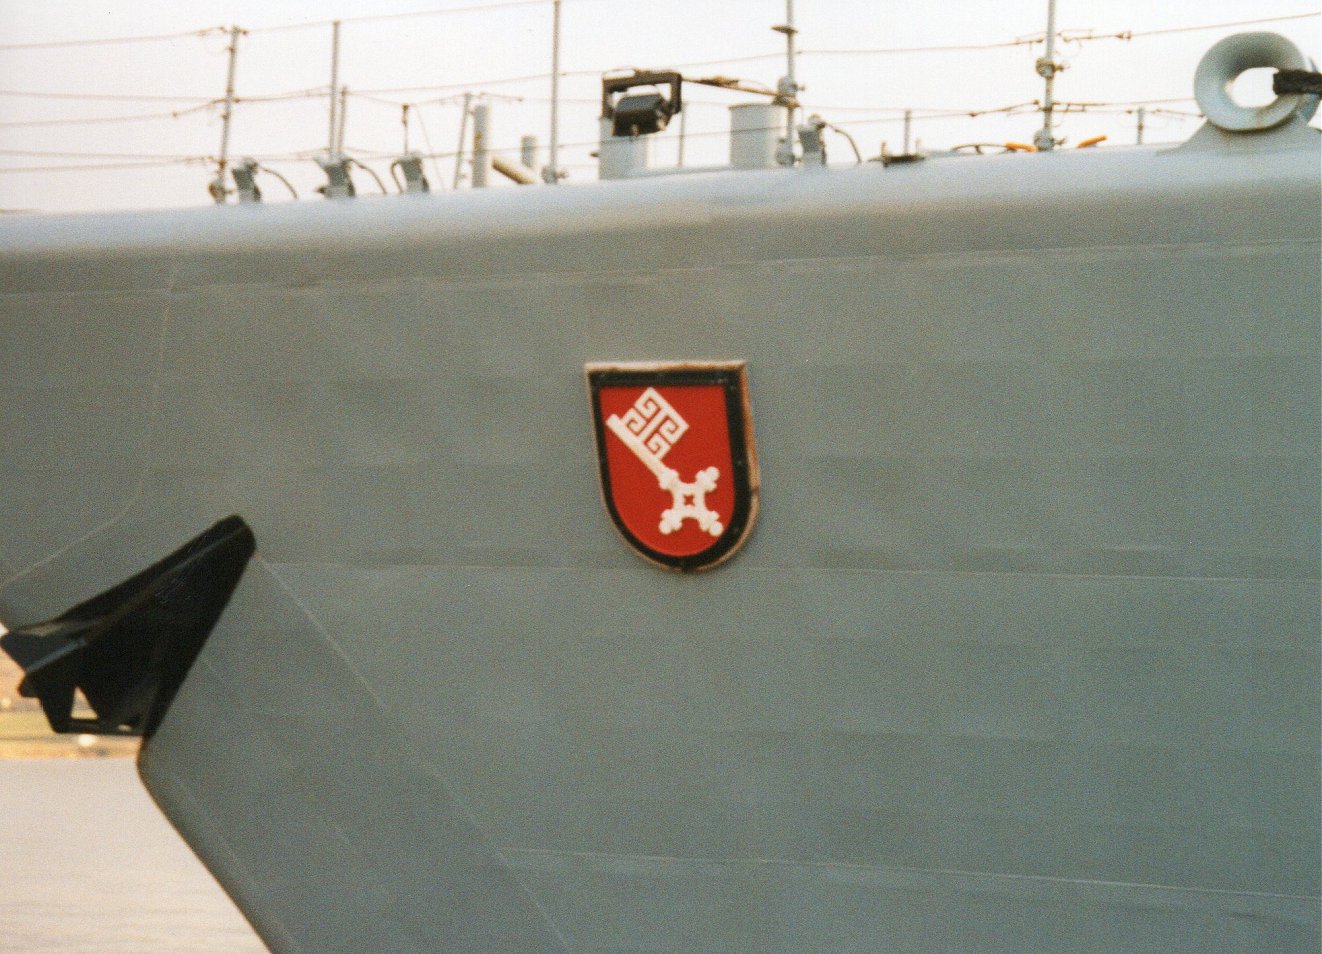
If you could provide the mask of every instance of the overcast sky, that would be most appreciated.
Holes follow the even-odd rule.
[[[405,146],[401,103],[411,103],[407,148],[440,155],[427,166],[434,185],[451,187],[464,92],[489,94],[495,117],[494,145],[516,155],[520,134],[531,133],[548,143],[552,5],[550,0],[188,0],[59,0],[0,0],[0,208],[42,211],[204,205],[222,133],[216,100],[224,94],[227,37],[220,31],[139,42],[30,47],[25,45],[178,33],[234,24],[251,31],[240,39],[231,156],[255,155],[288,178],[306,201],[324,177],[308,157],[327,146],[331,18],[344,18],[340,80],[350,88],[345,147],[382,176]],[[1042,118],[1026,111],[968,116],[1041,99],[1042,83],[1033,70],[1042,45],[895,53],[896,48],[996,45],[1043,34],[1048,0],[950,0],[927,4],[886,0],[797,0],[804,106],[851,131],[866,156],[901,145],[903,108],[915,109],[914,133],[928,150],[970,142],[1030,141]],[[1134,142],[1137,101],[1162,100],[1148,104],[1146,141],[1182,141],[1198,126],[1190,91],[1197,59],[1220,37],[1245,30],[1271,30],[1289,37],[1312,59],[1320,58],[1318,0],[1186,0],[1182,2],[1058,0],[1057,28],[1070,36],[1135,32],[1134,38],[1066,42],[1057,52],[1068,68],[1057,80],[1058,100],[1110,104],[1063,116],[1058,133],[1073,142],[1105,133],[1110,146]],[[784,71],[784,39],[769,28],[785,20],[785,0],[563,0],[561,162],[572,182],[593,179],[601,71],[618,67],[683,68],[687,76],[722,74],[772,85]],[[688,91],[686,164],[719,163],[726,157],[727,105],[749,97],[694,87]],[[1262,25],[1140,35],[1153,31],[1300,14],[1313,16]],[[658,163],[676,161],[677,123],[655,143]],[[848,144],[836,136],[828,141],[833,162],[853,161]],[[268,200],[286,200],[283,188],[271,179],[263,183]],[[360,192],[377,190],[370,176],[358,174]]]

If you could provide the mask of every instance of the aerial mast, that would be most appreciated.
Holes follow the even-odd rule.
[[[351,198],[357,193],[348,170],[349,162],[343,152],[344,125],[347,91],[339,82],[341,21],[335,20],[331,22],[332,30],[331,53],[331,69],[329,95],[329,128],[326,157],[317,161],[329,180],[321,190],[328,199]]]
[[[344,143],[346,123],[348,90],[346,85],[340,85],[338,92],[339,105],[338,110],[338,126],[335,141],[335,156],[344,156]]]
[[[238,47],[238,38],[242,31],[238,26],[231,26],[229,30],[228,63],[224,107],[222,115],[222,136],[216,176],[207,189],[216,203],[221,205],[225,202],[228,192],[225,183],[225,176],[228,166],[228,157],[235,93],[236,66]]]
[[[333,161],[336,157],[336,147],[338,138],[339,84],[340,39],[341,21],[336,20],[332,22],[331,63],[329,98],[329,125],[327,155],[327,161]]]
[[[794,161],[794,134],[796,126],[797,95],[800,90],[796,77],[796,36],[798,31],[794,24],[793,0],[786,0],[786,23],[771,27],[773,31],[783,34],[786,39],[787,73],[780,80],[777,87],[778,99],[786,108],[786,132],[777,157],[781,165],[792,165]]]
[[[1034,144],[1039,151],[1052,151],[1058,143],[1053,131],[1054,87],[1054,76],[1064,68],[1055,59],[1056,21],[1056,0],[1048,0],[1048,8],[1044,56],[1036,61],[1036,71],[1044,80],[1045,87],[1042,107],[1043,127],[1034,135]]]
[[[553,8],[550,123],[549,164],[543,171],[543,180],[549,184],[555,184],[560,180],[559,161],[559,94],[561,27],[561,0],[554,0]]]

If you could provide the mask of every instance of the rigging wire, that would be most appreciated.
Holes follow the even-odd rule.
[[[0,126],[17,126],[21,125],[94,123],[125,121],[156,117],[171,118],[212,107],[224,102],[223,98],[185,97],[129,94],[114,94],[0,90],[0,96],[116,102],[164,102],[193,103],[187,108],[173,111],[117,117],[100,117],[84,119],[16,121],[0,123]],[[234,98],[235,103],[261,103],[327,96],[328,88],[323,86],[269,94],[249,95]]]
[[[405,105],[412,107],[440,105],[463,105],[463,95],[454,95],[424,100],[403,100],[363,94],[357,91],[351,90],[347,93],[351,97],[359,97],[368,103],[395,108]],[[485,97],[492,101],[503,102],[545,104],[551,101],[549,96],[506,95],[502,94],[486,93]],[[560,97],[560,103],[567,104],[600,107],[601,100],[599,96],[590,98]],[[685,96],[683,106],[728,107],[729,103],[720,103],[708,100],[695,100]]]
[[[1107,39],[1129,40],[1141,37],[1192,32],[1233,27],[1257,25],[1303,19],[1322,16],[1322,12],[1310,12],[1282,16],[1194,25],[1189,26],[1138,31],[1129,30],[1112,33],[1096,33],[1091,31],[1081,34],[1060,30],[1057,35],[1067,42],[1077,42]],[[1008,48],[1045,43],[1045,34],[1036,34],[1009,41],[985,44],[947,45],[883,48],[835,49],[811,49],[799,51],[801,55],[881,55],[938,52],[960,52]]]
[[[936,52],[958,52],[1012,48],[1045,42],[1041,34],[996,43],[877,48],[808,49],[799,51],[800,55],[815,56],[893,55]],[[1069,42],[1111,39],[1129,40],[1142,37],[1282,22],[1322,16],[1322,11],[1289,15],[1140,31],[1129,30],[1110,33],[1073,33],[1063,30],[1060,37]],[[544,72],[469,82],[427,86],[372,88],[356,91],[350,95],[366,96],[459,90],[549,80],[552,73]],[[390,14],[369,15],[340,19],[341,23],[370,22],[548,4],[551,0],[507,0],[497,3]],[[14,96],[116,101],[214,102],[214,98],[146,95],[0,90],[0,96]],[[678,69],[746,63],[782,58],[783,51],[673,64]],[[228,30],[223,27],[210,27],[200,30],[174,34],[85,41],[60,41],[60,45],[96,44],[210,35]],[[336,21],[327,20],[246,30],[246,34],[328,25]],[[600,76],[606,70],[594,69],[561,70],[560,77]],[[300,95],[325,95],[325,86],[302,92],[266,97],[244,97],[247,101]],[[31,47],[36,45],[0,45],[0,50]]]
[[[973,109],[949,107],[876,107],[853,105],[834,105],[806,102],[804,106],[820,113],[836,113],[893,114],[897,119],[909,112],[915,121],[924,119],[945,118],[960,116],[974,117],[1012,111],[1027,111],[1040,108],[1040,100],[1030,100],[1007,107],[998,107],[986,109]],[[1173,97],[1136,100],[1119,100],[1091,103],[1086,105],[1108,107],[1130,107],[1195,102],[1192,96]],[[1072,102],[1073,106],[1084,105]]]
[[[326,86],[322,86],[280,93],[240,96],[236,96],[234,100],[235,104],[246,103],[261,104],[265,103],[284,102],[300,99],[319,98],[329,95],[330,89]]]
[[[1025,115],[1036,112],[1039,104],[1035,103],[1026,103],[1011,107],[994,110],[970,111],[954,111],[947,113],[934,113],[912,117],[913,122],[942,119],[965,118],[978,118],[999,114],[1007,117]],[[830,125],[834,126],[871,126],[904,122],[903,117],[888,116],[872,118],[862,118],[843,120]]]
[[[1037,101],[1028,101],[992,109],[978,110],[955,110],[945,113],[933,113],[920,118],[931,119],[965,117],[977,118],[983,116],[997,114],[1015,115],[1034,111],[1038,106]],[[690,132],[686,136],[690,139],[706,139],[728,137],[729,131],[722,129]],[[877,124],[901,121],[900,117],[887,117],[885,118],[849,120],[832,125],[854,125]],[[560,144],[565,149],[599,148],[600,142],[595,139]],[[453,158],[461,154],[458,150],[444,152],[423,154],[423,158],[442,160]],[[516,156],[521,150],[516,146],[488,150],[494,154]],[[777,124],[776,129],[783,128]]]
[[[208,154],[166,154],[132,153],[68,152],[0,149],[0,157],[24,157],[66,159],[119,159],[137,162],[175,163],[180,162],[215,162],[215,156]],[[247,157],[263,162],[276,161],[305,161],[324,155],[324,147],[283,153],[263,154],[254,154]],[[367,150],[345,150],[350,151],[371,152]],[[380,153],[382,157],[392,153]],[[53,168],[66,168],[62,165]],[[0,169],[13,168],[0,166]]]
[[[423,100],[409,100],[391,99],[350,90],[347,95],[351,97],[357,97],[370,104],[386,106],[396,109],[405,105],[411,109],[425,106],[448,105],[462,106],[466,96],[459,94]],[[483,97],[491,101],[514,103],[531,102],[545,103],[550,101],[548,97],[531,97],[484,93]],[[574,102],[592,105],[600,105],[600,98],[593,99],[567,100],[561,97],[561,102]]]
[[[219,101],[213,97],[156,95],[152,94],[117,94],[86,92],[75,93],[0,89],[0,96],[94,101],[133,102],[167,102],[207,104]]]
[[[74,170],[92,171],[149,168],[214,162],[214,157],[202,155],[180,156],[153,156],[132,154],[80,153],[42,153],[0,149],[0,156],[22,155],[55,158],[123,158],[130,161],[11,167],[0,166],[0,174]],[[1038,108],[1038,101],[1027,101],[991,109],[967,110],[930,110],[912,118],[916,121],[955,118],[975,118],[999,114],[1010,116],[1027,114]],[[1121,101],[1114,103],[1062,103],[1061,108],[1067,112],[1092,112],[1115,115],[1132,115],[1135,110],[1116,107],[1189,101],[1186,97],[1151,100]],[[305,162],[321,154],[325,151],[319,147],[290,153],[253,156],[263,164]],[[419,126],[428,150],[421,158],[430,159],[440,181],[438,162],[458,156],[458,150],[435,152],[423,119],[418,112]],[[877,125],[902,121],[900,116],[850,119],[830,124],[833,128]],[[393,157],[395,153],[350,147],[343,151],[380,161]],[[1157,108],[1146,111],[1148,115],[1166,115],[1182,118],[1201,118],[1201,114],[1178,110]],[[564,149],[594,149],[600,145],[596,139],[562,144]],[[689,133],[689,138],[704,139],[727,136],[725,129]],[[492,154],[518,155],[518,147],[491,149]],[[596,169],[595,163],[570,163],[568,167],[578,169]],[[381,181],[370,168],[355,159],[356,163]]]
[[[1194,97],[1174,97],[1166,98],[1135,100],[1102,101],[1096,102],[1076,101],[1069,104],[1076,106],[1095,106],[1099,107],[1159,105],[1171,103],[1184,103],[1195,102]]]
[[[67,152],[36,150],[0,149],[0,156],[50,158],[87,159],[157,160],[166,161],[180,161],[204,158],[195,155],[92,152]]]
[[[1213,29],[1258,25],[1296,20],[1322,16],[1322,12],[1310,12],[1290,15],[1178,27],[1138,31],[1129,30],[1112,33],[1098,33],[1091,31],[1080,36],[1066,31],[1061,34],[1062,38],[1068,42],[1114,39],[1129,41],[1134,38],[1202,31]]]
[[[219,100],[176,111],[147,113],[104,117],[89,117],[46,120],[0,121],[0,128],[24,128],[75,125],[111,124],[162,119],[178,119],[184,116],[205,111],[216,105]]]
[[[1037,34],[1012,40],[992,43],[873,48],[827,48],[798,50],[800,56],[898,55],[928,53],[963,52],[1004,49],[1045,43],[1045,35]],[[1318,17],[1321,13],[1312,12],[1282,16],[1141,31],[1130,30],[1113,33],[1075,33],[1065,30],[1059,34],[1064,41],[1071,42],[1110,39],[1131,40],[1135,38],[1243,26],[1257,25]],[[778,52],[676,64],[673,68],[678,69],[774,60],[783,57],[783,50]]]
[[[756,54],[712,60],[686,62],[675,64],[670,68],[680,70],[690,68],[714,66],[756,62],[768,60],[783,60],[786,54],[783,49],[772,53]]]
[[[0,96],[115,102],[151,102],[191,104],[181,110],[120,116],[0,122],[0,128],[106,124],[172,119],[213,108],[222,100],[208,97],[0,90]],[[43,152],[5,149],[0,156],[124,161],[0,168],[0,173],[144,168],[213,161],[214,157],[120,153]],[[865,125],[898,121],[898,116],[884,119],[877,114],[909,112],[914,120],[988,116],[995,114],[1016,115],[1039,108],[1037,100],[993,109],[964,110],[925,108],[816,107],[822,111],[871,113],[873,117],[848,120],[836,125]],[[1274,23],[1322,16],[1318,11],[1290,15],[1148,30],[1108,33],[1064,31],[1058,34],[1066,43],[1112,39],[1128,41],[1136,38]],[[998,43],[874,49],[824,49],[799,51],[806,56],[880,55],[1001,49],[1044,43],[1045,36],[1040,34]],[[361,90],[350,93],[364,100],[398,107],[401,103],[372,94],[454,91],[550,79],[552,73],[540,73],[468,83]],[[0,50],[40,49],[209,37],[228,28],[210,27],[179,33],[37,43],[0,44]],[[401,13],[342,18],[345,23],[381,21],[547,5],[551,0],[505,0],[498,2]],[[1190,96],[1132,101],[1059,103],[1062,112],[1131,115],[1134,107],[1191,102]],[[328,95],[328,87],[314,87],[302,90],[236,98],[235,103],[267,103]],[[678,69],[779,59],[783,52],[677,64]],[[457,152],[435,153],[419,110],[418,120],[434,169],[438,159],[452,158]],[[303,161],[323,151],[319,149],[267,157],[267,162]],[[1197,119],[1199,113],[1167,108],[1151,108],[1146,114]],[[328,20],[243,31],[261,33],[328,25]],[[597,69],[559,71],[562,77],[596,77],[603,72]],[[451,95],[408,105],[444,105],[457,99]],[[724,130],[689,133],[691,139],[726,135]],[[563,144],[566,149],[596,148],[598,141]],[[512,101],[547,102],[543,97],[501,96]],[[370,150],[350,150],[374,159],[391,155]],[[569,100],[595,106],[597,99]],[[515,154],[514,148],[491,151]]]
[[[339,23],[361,23],[481,12],[532,6],[548,6],[551,0],[499,0],[493,3],[480,4],[387,14],[370,14],[354,17],[339,17]],[[272,33],[319,27],[329,26],[337,21],[331,20],[318,20],[255,28],[248,32],[256,34]]]
[[[876,114],[895,114],[896,118],[902,118],[903,114],[910,113],[916,119],[949,116],[973,116],[1003,112],[1021,107],[1038,107],[1041,103],[1037,100],[1031,100],[1009,106],[980,109],[945,107],[881,107],[830,105],[808,102],[804,102],[803,106],[820,113],[839,113],[846,112]]]
[[[0,149],[0,156],[72,159],[106,159],[129,160],[113,166],[135,167],[142,163],[155,164],[215,161],[208,155],[172,155],[129,153],[70,152]],[[912,109],[912,120],[919,121],[954,118],[974,118],[1002,114],[1007,116],[1020,115],[1037,110],[1039,101],[1032,100],[993,108],[979,109]],[[1131,107],[1188,102],[1188,97],[1105,102],[1068,102],[1059,104],[1065,111],[1127,114],[1133,111]],[[901,121],[903,110],[877,109],[872,117],[840,121],[832,126],[874,125]],[[262,162],[283,162],[304,161],[323,154],[321,147],[293,152],[252,156]],[[415,112],[427,149],[422,158],[437,160],[456,157],[459,151],[435,152],[420,110]],[[370,149],[348,148],[345,153],[357,153],[373,159],[391,158],[395,153]],[[689,132],[689,138],[701,139],[727,136],[726,129]],[[596,139],[563,144],[567,148],[595,148],[600,144]],[[1148,114],[1157,113],[1195,117],[1200,114],[1168,109],[1151,109]],[[520,151],[517,147],[490,150],[494,153],[515,155]],[[65,169],[71,166],[61,165],[49,168]],[[876,113],[892,113],[888,116],[877,116]],[[110,167],[98,163],[98,168]],[[12,167],[1,171],[16,171]]]
[[[229,33],[228,26],[211,26],[191,30],[169,33],[0,44],[0,51],[34,50],[165,41],[187,38],[204,38],[212,35]],[[490,11],[512,8],[547,5],[551,0],[498,0],[498,2],[388,14],[365,15],[339,18],[342,23],[362,23]],[[327,26],[334,20],[319,20],[283,24],[242,30],[246,34],[261,34]]]
[[[185,165],[204,161],[208,161],[208,157],[191,157],[187,159],[124,162],[118,163],[100,163],[49,165],[17,166],[13,167],[0,166],[0,174],[17,173],[38,173],[68,171],[96,171],[149,168],[160,168],[175,165]]]
[[[1074,113],[1094,115],[1109,115],[1113,116],[1132,115],[1137,112],[1139,108],[1100,108],[1095,104],[1059,104],[1063,113]],[[1191,111],[1157,108],[1153,109],[1145,109],[1145,113],[1148,117],[1159,115],[1174,116],[1193,119],[1204,118],[1204,113]]]
[[[880,55],[949,52],[963,52],[1011,48],[1045,42],[1041,37],[1028,37],[1007,41],[983,44],[965,44],[901,47],[879,48],[807,49],[798,52],[802,55],[832,56],[837,55]]]
[[[135,43],[173,40],[184,38],[202,38],[219,33],[227,33],[230,28],[223,26],[213,26],[198,29],[173,33],[114,37],[0,44],[0,51],[15,51]]]
[[[429,153],[434,151],[426,125],[420,109],[415,109],[419,127],[423,137],[423,140]],[[435,175],[438,189],[443,187],[444,178],[442,174],[438,160],[433,157],[432,162],[433,174]]]
[[[371,88],[357,91],[361,94],[380,95],[437,92],[452,90],[460,91],[495,85],[505,85],[522,82],[531,82],[549,79],[552,74],[548,73],[530,74],[473,82],[437,85],[381,88]],[[572,72],[561,71],[561,77],[573,75],[599,75],[599,70]]]

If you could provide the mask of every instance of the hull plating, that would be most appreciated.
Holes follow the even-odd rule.
[[[1316,144],[1258,154],[1151,152],[956,161],[824,175],[773,173],[499,195],[2,225],[4,292],[0,297],[0,470],[4,476],[0,619],[41,619],[112,583],[231,511],[253,525],[260,552],[140,765],[151,792],[276,950],[1314,950],[1318,907],[1318,192]],[[582,367],[591,361],[746,360],[763,486],[758,529],[729,564],[697,577],[668,574],[641,561],[619,541],[603,508]]]

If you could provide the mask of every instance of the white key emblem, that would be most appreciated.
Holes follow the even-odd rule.
[[[623,417],[613,414],[605,421],[608,427],[658,479],[660,488],[672,494],[672,505],[661,513],[659,529],[665,535],[680,529],[686,519],[694,519],[702,530],[714,537],[720,536],[724,530],[719,514],[706,506],[706,494],[716,489],[719,470],[713,465],[697,471],[692,482],[683,482],[678,472],[664,464],[663,458],[688,430],[689,425],[657,390],[648,387]]]

